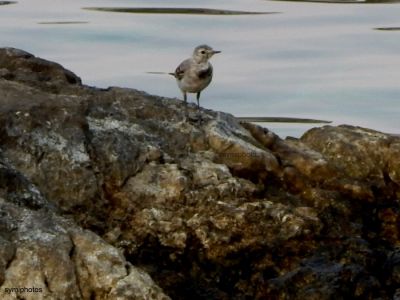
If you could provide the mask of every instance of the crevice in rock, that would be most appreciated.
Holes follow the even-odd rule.
[[[89,216],[96,221],[93,222],[86,217],[84,221],[81,225],[85,225],[86,228],[88,228],[101,235],[104,232],[106,224],[101,219],[100,221],[99,216],[106,216],[105,212],[107,208],[108,203],[107,192],[104,185],[104,179],[103,175],[98,166],[96,162],[96,157],[93,148],[91,144],[91,138],[92,138],[87,119],[88,108],[86,106],[85,113],[85,117],[81,129],[82,130],[84,139],[83,142],[86,154],[88,155],[91,165],[87,166],[91,171],[96,179],[97,191],[98,196],[96,201],[99,205],[96,207],[97,211],[93,211]],[[88,207],[84,207],[84,210],[92,210]]]
[[[50,289],[50,284],[48,279],[46,275],[47,274],[43,274],[44,282],[46,288],[50,293],[51,294],[53,292],[51,288]]]
[[[202,252],[203,247],[200,241],[193,235],[189,235],[186,249],[172,261],[169,256],[173,253],[176,253],[174,249],[162,246],[155,237],[149,237],[142,245],[135,254],[127,255],[127,259],[133,264],[145,269],[163,290],[173,299],[180,300],[189,299],[213,299],[217,300],[224,299],[233,299],[237,291],[236,283],[250,281],[253,271],[251,267],[254,259],[262,260],[266,253],[266,249],[260,248],[258,250],[249,252],[249,249],[244,249],[239,253],[235,253],[218,261],[210,261]],[[266,275],[273,276],[278,274],[271,269]]]
[[[72,261],[75,253],[75,244],[74,244],[72,239],[70,236],[71,247],[68,254],[69,256],[71,261]]]
[[[94,150],[91,144],[92,134],[90,131],[88,122],[87,121],[88,107],[85,112],[85,122],[82,127],[83,134],[84,138],[84,141],[83,141],[86,153],[88,156],[90,160],[90,168],[92,169],[93,173],[95,176],[98,188],[99,191],[103,191],[102,185],[104,180],[102,174],[99,169],[99,168],[96,163],[96,159],[95,155]]]
[[[92,300],[96,300],[96,295],[95,291],[91,291],[91,293],[89,299]]]
[[[40,165],[40,164],[44,158],[46,154],[43,150],[37,158],[36,161],[37,166],[38,165]]]
[[[9,269],[11,265],[15,259],[16,257],[17,249],[13,247],[15,246],[12,244],[13,249],[13,253],[11,257],[6,261],[5,270]]]
[[[133,174],[131,174],[125,177],[121,184],[119,188],[121,190],[123,190],[125,186],[126,186],[130,179],[135,177],[139,172],[140,174],[140,171],[137,172]]]
[[[80,297],[83,298],[83,295],[82,290],[80,284],[79,275],[77,271],[77,264],[76,266],[77,260],[76,262],[75,255],[76,247],[74,243],[73,239],[70,233],[68,235],[71,245],[71,247],[68,254],[70,258],[70,263],[72,264],[75,278],[75,284],[78,289]]]

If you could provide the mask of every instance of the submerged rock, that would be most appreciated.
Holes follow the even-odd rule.
[[[102,90],[82,85],[79,77],[57,64],[45,61],[21,50],[6,48],[0,50],[0,231],[0,284],[3,299],[17,297],[16,291],[5,293],[7,287],[41,287],[40,296],[45,299],[233,299],[392,299],[399,294],[399,253],[400,138],[362,128],[347,126],[314,128],[300,139],[282,139],[266,129],[249,123],[241,123],[229,114],[201,109],[203,122],[191,122],[186,117],[182,101],[153,96],[132,89],[112,88]],[[196,114],[196,107],[189,105],[188,114]],[[32,295],[18,295],[29,299]]]

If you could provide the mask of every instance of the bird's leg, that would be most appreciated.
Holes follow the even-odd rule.
[[[196,94],[197,104],[198,108],[200,108],[199,101],[201,92],[199,92]]]
[[[185,92],[183,92],[184,103],[185,107],[185,121],[188,117],[188,113],[187,98],[187,93]]]
[[[197,104],[198,116],[198,120],[201,125],[202,122],[202,118],[199,102],[201,92],[199,92],[196,94]]]

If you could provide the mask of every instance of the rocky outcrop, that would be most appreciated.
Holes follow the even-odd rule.
[[[119,250],[107,243],[94,233],[80,228],[71,219],[62,217],[56,213],[56,208],[44,198],[40,191],[21,174],[5,162],[6,158],[2,157],[0,164],[0,215],[0,251],[1,255],[0,266],[1,299],[169,299],[145,272],[131,265]]]
[[[283,140],[267,129],[248,123],[239,123],[232,115],[201,109],[201,121],[194,119],[197,114],[195,106],[184,107],[182,101],[153,96],[132,89],[112,88],[104,90],[84,86],[76,75],[57,64],[42,60],[20,50],[0,48],[0,242],[0,281],[2,297],[17,298],[15,290],[6,294],[5,289],[15,287],[41,288],[41,293],[22,295],[27,299],[163,299],[355,299],[394,299],[400,296],[400,252],[399,248],[400,138],[362,128],[347,126],[314,128],[298,139],[290,138]]]

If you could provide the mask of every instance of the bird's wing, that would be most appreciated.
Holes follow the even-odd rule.
[[[213,68],[211,64],[208,64],[208,67],[204,69],[201,69],[197,74],[199,78],[204,79],[212,76],[213,72]]]
[[[190,67],[191,61],[190,59],[186,59],[177,67],[174,73],[174,76],[179,80],[181,80],[186,72],[188,71]]]

